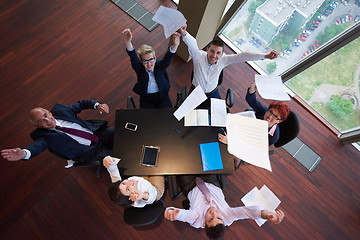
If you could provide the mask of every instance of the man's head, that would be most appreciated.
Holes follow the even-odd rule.
[[[215,207],[211,206],[207,210],[205,214],[205,221],[204,223],[206,235],[211,239],[219,239],[223,237],[224,235],[225,228],[223,220],[221,215]]]
[[[215,39],[217,40],[213,40],[208,44],[207,51],[207,57],[208,61],[210,64],[214,64],[220,59],[223,54],[224,45],[222,41]]]
[[[150,46],[145,44],[143,45],[142,45],[138,51],[138,52],[140,59],[146,70],[151,71],[153,70],[155,65],[156,59],[155,52],[153,48]]]
[[[51,128],[55,128],[56,124],[55,118],[53,116],[50,111],[40,107],[38,107],[31,110],[30,110],[28,118],[30,122],[34,125],[39,128],[44,128],[48,129]]]
[[[115,202],[117,205],[126,206],[130,205],[133,203],[130,199],[129,201],[129,194],[123,194],[121,190],[121,186],[123,181],[118,181],[114,183],[113,183],[111,187],[109,188],[108,193],[109,196],[111,200]]]

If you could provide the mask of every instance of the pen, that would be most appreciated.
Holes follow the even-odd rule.
[[[169,127],[170,129],[176,131],[177,133],[181,133],[182,132],[178,130],[173,128],[174,127]]]

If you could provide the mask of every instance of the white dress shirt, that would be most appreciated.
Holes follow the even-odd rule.
[[[205,183],[212,195],[212,202],[214,207],[218,210],[222,217],[225,226],[231,225],[234,221],[244,219],[256,219],[261,218],[261,212],[263,209],[259,206],[251,206],[247,207],[243,206],[233,208],[229,206],[225,200],[225,197],[222,190],[218,187],[213,184],[204,182]],[[206,211],[210,206],[207,201],[205,197],[196,185],[188,194],[188,198],[190,202],[190,210],[180,209],[177,220],[180,221],[189,223],[192,227],[197,228],[204,228],[205,216]]]
[[[199,84],[201,86],[205,93],[209,93],[217,87],[218,81],[219,76],[223,68],[231,64],[236,63],[247,61],[251,61],[264,59],[265,54],[257,54],[246,52],[236,54],[232,54],[226,55],[224,52],[223,55],[215,64],[209,64],[207,58],[207,52],[198,49],[197,43],[195,38],[188,33],[183,37],[183,41],[187,44],[189,53],[193,60],[194,70],[194,77],[192,83],[196,88]]]

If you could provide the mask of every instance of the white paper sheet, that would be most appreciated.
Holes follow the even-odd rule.
[[[152,20],[160,24],[164,27],[164,32],[166,39],[170,36],[186,23],[186,20],[182,13],[177,10],[169,8],[162,6],[160,6],[160,7],[156,12],[153,17]]]
[[[249,163],[262,168],[272,171],[270,163],[269,155],[268,150],[268,125],[267,121],[242,116],[235,114],[227,114],[227,121],[226,125],[228,140],[228,152],[241,159]]]
[[[246,111],[242,112],[236,113],[236,115],[248,117],[252,118],[256,118],[255,112],[253,111]]]
[[[286,101],[291,100],[289,96],[286,91],[284,84],[283,84],[280,76],[271,76],[255,75],[255,81],[257,89],[261,97],[265,99],[271,99],[281,101]]]
[[[203,90],[200,85],[195,88],[180,106],[173,114],[177,119],[179,121],[188,113],[192,110],[194,109],[207,99],[207,98]]]
[[[260,206],[264,209],[270,211],[275,211],[278,206],[279,206],[281,202],[273,192],[265,185],[263,185],[263,186],[259,191],[257,187],[255,187],[247,194],[241,199],[245,206],[252,206],[256,205]],[[257,224],[261,227],[267,220],[265,219],[256,219]]]
[[[184,125],[187,126],[209,126],[209,117],[208,110],[206,109],[196,109],[198,110],[193,110],[189,112],[189,113],[185,115]]]
[[[226,108],[226,104],[225,100],[221,99],[211,98],[211,126],[224,127],[226,126],[226,113],[227,115]]]

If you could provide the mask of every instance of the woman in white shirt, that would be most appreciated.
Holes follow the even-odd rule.
[[[164,184],[164,176],[157,176],[141,177],[133,176],[126,179],[122,181],[117,165],[120,159],[108,156],[103,159],[103,164],[107,169],[110,175],[113,184],[108,191],[108,193],[112,201],[113,201],[119,205],[130,205],[141,208],[147,204],[151,204],[154,202],[159,200],[163,195],[165,187]]]

